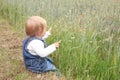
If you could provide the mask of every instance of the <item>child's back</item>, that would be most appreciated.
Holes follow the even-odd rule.
[[[47,27],[46,21],[42,18],[38,16],[33,16],[31,17],[27,20],[26,25],[25,24],[27,37],[24,41],[23,44],[23,52],[24,62],[27,69],[33,72],[40,73],[50,71],[55,71],[57,70],[55,66],[53,64],[52,59],[48,58],[47,56],[56,50],[57,47],[59,47],[59,42],[57,42],[51,45],[47,46],[44,40],[45,40],[44,37],[45,36],[47,35],[48,37],[48,34],[46,34],[46,25]]]

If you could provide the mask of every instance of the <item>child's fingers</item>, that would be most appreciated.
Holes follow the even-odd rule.
[[[57,49],[59,46],[59,42],[55,42],[54,44]]]
[[[50,27],[48,31],[51,31],[52,27],[51,29]]]
[[[58,43],[61,43],[61,40],[59,40]]]

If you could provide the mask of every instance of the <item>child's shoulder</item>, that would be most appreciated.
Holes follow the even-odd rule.
[[[30,45],[34,45],[43,44],[42,39],[41,39],[34,37],[28,37],[30,38],[25,38],[24,41],[24,43],[26,43]]]
[[[35,45],[42,44],[43,44],[42,40],[36,39],[34,39],[30,41],[29,44]]]
[[[29,42],[34,41],[42,41],[42,39],[37,37],[29,37],[27,38],[26,38]]]

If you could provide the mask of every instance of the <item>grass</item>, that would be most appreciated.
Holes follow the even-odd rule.
[[[47,0],[32,1],[34,0],[25,1],[27,0],[14,0],[8,1],[10,0],[3,0],[5,1],[0,0],[0,15],[7,20],[10,24],[14,26],[15,30],[16,31],[20,33],[19,35],[23,38],[25,37],[24,28],[24,22],[27,18],[28,16],[35,15],[39,15],[45,18],[47,21],[49,27],[52,27],[52,35],[51,37],[47,39],[48,44],[61,40],[60,48],[54,53],[55,54],[50,55],[54,60],[56,65],[59,69],[63,75],[65,75],[68,80],[107,80],[116,80],[120,79],[119,75],[120,67],[119,57],[120,53],[120,26],[120,21],[119,17],[120,17],[119,13],[120,11],[119,7],[120,5],[120,1],[118,0],[94,0],[96,1],[90,0],[75,0],[77,1],[69,0],[59,1],[51,0],[45,1]],[[21,78],[27,75],[20,75],[16,75]],[[16,60],[13,64],[17,64]],[[16,77],[16,79],[20,80],[20,79]]]
[[[0,54],[1,52],[0,57],[0,79],[3,80],[58,80],[58,79],[58,77],[54,74],[56,73],[48,72],[50,73],[38,74],[32,73],[27,70],[26,69],[23,62],[22,53],[21,46],[22,48],[22,42],[23,40],[21,36],[18,36],[21,34],[18,32],[14,31],[13,27],[9,25],[9,23],[4,20],[0,18],[0,34],[1,32],[0,37],[1,35],[0,42]],[[66,80],[66,78],[64,78],[64,76],[60,78],[59,79],[60,80]]]

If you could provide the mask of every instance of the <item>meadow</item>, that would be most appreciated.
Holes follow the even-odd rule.
[[[14,28],[17,32],[21,32],[20,36],[23,38],[25,37],[24,26],[25,21],[28,17],[33,15],[37,15],[41,16],[47,20],[48,28],[52,27],[52,35],[46,40],[48,44],[48,45],[56,41],[57,41],[61,40],[60,47],[57,51],[50,55],[53,59],[57,68],[59,69],[62,74],[63,75],[69,80],[119,80],[120,78],[120,0],[0,0],[0,16],[9,22],[10,25],[14,26]]]

